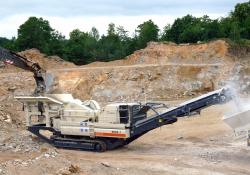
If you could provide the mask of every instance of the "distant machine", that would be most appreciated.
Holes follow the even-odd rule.
[[[225,115],[223,118],[224,122],[228,124],[234,131],[236,138],[246,138],[248,146],[250,146],[250,109],[240,109],[242,110],[229,114]]]
[[[44,81],[44,72],[38,64],[11,51],[1,48],[0,51],[0,60],[8,64],[12,64],[18,67],[34,72],[34,76],[36,80],[37,86],[33,96],[20,96],[15,98],[23,103],[25,113],[27,129],[32,133],[43,139],[54,146],[58,147],[88,150],[101,152],[114,149],[128,144],[150,131],[159,127],[177,122],[179,117],[190,116],[195,114],[199,114],[201,110],[212,105],[221,104],[231,100],[230,90],[226,87],[206,94],[180,104],[178,106],[169,108],[165,105],[161,103],[147,103],[143,104],[135,102],[131,103],[115,103],[107,105],[102,109],[97,102],[93,100],[83,101],[73,98],[71,94],[45,94],[46,87]]]

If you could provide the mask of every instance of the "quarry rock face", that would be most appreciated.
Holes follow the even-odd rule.
[[[147,96],[148,100],[169,100],[182,98],[187,96],[199,94],[214,90],[220,86],[221,81],[230,71],[230,67],[223,67],[219,65],[156,65],[152,66],[131,67],[129,66],[117,68],[112,68],[108,67],[91,69],[92,70],[85,69],[63,72],[54,72],[56,85],[55,90],[56,91],[71,93],[76,97],[83,99],[87,99],[91,98],[98,101],[139,101],[143,99]]]
[[[242,68],[238,66],[239,61],[234,61],[238,58],[229,53],[229,46],[224,40],[218,40],[207,44],[179,45],[171,43],[157,43],[153,42],[149,43],[147,47],[138,51],[124,59],[105,63],[97,62],[71,69],[50,71],[54,74],[54,83],[53,92],[71,93],[76,97],[82,99],[92,99],[103,102],[122,101],[133,101],[152,100],[169,100],[185,98],[208,92],[226,85],[229,82],[241,82],[243,89],[241,90],[246,90],[249,85],[244,84],[245,80],[236,77],[241,77],[242,72]],[[246,74],[245,78],[249,77]]]

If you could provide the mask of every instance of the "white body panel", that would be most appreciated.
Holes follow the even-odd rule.
[[[60,132],[64,135],[73,135],[95,137],[105,137],[122,138],[126,138],[130,137],[130,130],[125,128],[125,124],[120,124],[119,105],[132,105],[137,103],[130,104],[126,103],[117,103],[108,105],[102,110],[97,102],[91,100],[83,102],[77,99],[74,99],[71,94],[48,94],[47,96],[41,97],[15,97],[17,99],[25,104],[26,118],[27,126],[32,126],[36,124],[46,124],[46,127],[52,127]],[[36,119],[41,118],[41,113],[38,109],[38,101],[43,102],[43,106],[45,111],[42,115],[42,119],[39,119],[39,122],[34,122],[31,118],[36,116]]]

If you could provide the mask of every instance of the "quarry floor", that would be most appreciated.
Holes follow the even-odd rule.
[[[177,123],[159,128],[148,133],[131,144],[119,149],[102,153],[98,153],[74,150],[57,149],[41,141],[39,149],[27,152],[14,149],[9,149],[4,151],[0,151],[0,174],[17,175],[31,175],[35,174],[40,175],[54,174],[69,175],[77,174],[86,175],[117,174],[160,175],[165,174],[169,175],[173,174],[187,174],[194,175],[198,174],[227,175],[245,175],[250,174],[250,147],[246,147],[246,141],[235,139],[232,131],[221,119],[224,113],[232,108],[233,102],[228,104],[209,107],[201,112],[201,115],[180,119]],[[31,137],[30,134],[22,129],[19,129],[11,135],[23,134],[27,137]],[[32,142],[38,142],[33,138]]]

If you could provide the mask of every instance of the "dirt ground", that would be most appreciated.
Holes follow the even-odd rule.
[[[225,111],[229,111],[233,106],[232,102],[228,104],[215,106],[203,110],[200,116],[195,116],[181,119],[176,123],[171,125],[165,126],[150,132],[125,147],[112,151],[102,153],[98,153],[74,150],[57,149],[43,142],[39,142],[37,150],[20,151],[16,151],[12,149],[0,151],[0,174],[19,175],[68,174],[99,175],[97,174],[136,174],[140,175],[145,174],[151,175],[170,174],[191,174],[189,175],[207,174],[226,175],[233,174],[237,175],[250,174],[249,163],[250,165],[250,148],[246,146],[246,141],[239,140],[235,140],[232,130],[225,125],[221,119]],[[30,133],[25,134],[26,139],[31,139]],[[18,136],[18,132],[14,132]]]
[[[237,140],[234,136],[233,132],[222,120],[222,116],[234,108],[234,102],[222,105],[213,106],[203,110],[200,115],[179,119],[177,123],[161,127],[150,132],[125,147],[115,150],[102,153],[98,153],[74,150],[57,149],[33,136],[26,131],[24,115],[21,104],[14,99],[15,95],[31,95],[35,85],[32,74],[10,66],[0,68],[0,175],[71,175],[132,174],[145,175],[164,174],[217,175],[229,174],[236,175],[250,175],[250,147],[247,147],[245,140]],[[54,74],[54,83],[52,89],[56,92],[71,93],[76,97],[82,100],[91,98],[103,104],[116,101],[134,101],[155,100],[163,100],[168,104],[178,104],[182,101],[221,87],[228,82],[236,83],[238,89],[242,92],[242,96],[247,97],[250,91],[250,53],[239,56],[232,54],[226,41],[219,40],[207,44],[185,45],[176,45],[172,43],[150,43],[147,48],[137,51],[125,59],[107,63],[96,62],[86,66],[76,66],[71,63],[65,62],[58,57],[47,57],[34,48],[20,53],[25,56],[40,63],[42,67]],[[146,94],[142,92],[142,88],[146,89]]]

